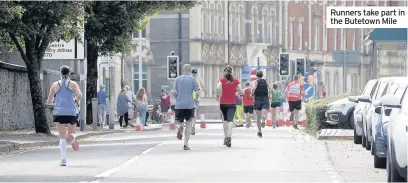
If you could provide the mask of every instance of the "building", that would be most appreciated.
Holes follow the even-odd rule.
[[[207,91],[203,97],[211,98],[215,97],[216,89],[215,87],[217,82],[222,75],[223,69],[227,63],[233,66],[235,77],[241,77],[241,69],[243,65],[254,66],[258,65],[258,59],[261,66],[273,65],[277,66],[279,53],[280,53],[283,41],[282,30],[282,7],[279,1],[269,2],[231,1],[203,1],[200,5],[180,13],[170,12],[163,12],[159,15],[151,18],[146,28],[146,41],[144,45],[143,65],[146,81],[144,86],[151,92],[153,98],[158,97],[161,89],[172,86],[172,81],[167,80],[166,71],[166,58],[172,50],[179,57],[182,65],[185,63],[189,63],[199,70],[199,76],[202,78]],[[277,69],[265,71],[268,79],[273,80],[279,80]],[[130,58],[131,67],[138,68],[138,64],[134,58]],[[136,76],[137,69],[128,69],[133,71],[132,75]],[[133,80],[127,75],[127,80]],[[135,83],[133,88],[137,88]]]
[[[318,77],[313,79],[316,81],[315,86],[318,94],[325,90],[328,96],[340,94],[344,92],[358,92],[362,90],[367,80],[375,77],[375,62],[369,59],[373,53],[370,45],[363,45],[364,38],[372,29],[330,29],[326,28],[326,7],[331,6],[402,6],[401,2],[378,0],[374,1],[344,0],[333,0],[331,1],[287,1],[283,2],[284,12],[283,10],[284,24],[284,47],[290,55],[290,59],[294,60],[298,58],[306,58],[314,62],[317,67],[315,68]],[[383,54],[393,55],[393,60],[398,60],[397,55],[402,55],[389,51]],[[347,72],[345,86],[344,72]],[[388,70],[383,71],[387,73],[392,73]]]

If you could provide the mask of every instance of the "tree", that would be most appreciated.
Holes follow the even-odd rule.
[[[11,49],[16,48],[19,52],[26,65],[30,88],[35,122],[35,129],[37,133],[50,133],[50,131],[45,113],[45,104],[42,95],[42,87],[40,79],[40,73],[43,57],[48,46],[51,42],[59,40],[69,40],[78,34],[81,30],[80,26],[83,22],[84,9],[83,2],[57,1],[40,1],[32,2],[26,1],[4,2],[0,2],[0,41]]]
[[[85,39],[87,42],[87,98],[86,96],[87,103],[86,120],[88,124],[92,124],[92,104],[91,99],[96,97],[97,89],[97,81],[98,71],[97,60],[100,55],[105,55],[112,52],[117,53],[121,52],[135,46],[131,44],[132,34],[135,30],[138,30],[144,27],[149,17],[158,13],[164,10],[181,10],[192,7],[198,3],[195,1],[100,1],[96,2],[90,2],[86,9],[86,13],[89,15],[86,19],[85,30]]]

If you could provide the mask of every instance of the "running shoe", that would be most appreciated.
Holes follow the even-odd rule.
[[[225,143],[225,144],[227,147],[231,147],[231,137],[227,137]]]
[[[295,129],[299,129],[297,124],[294,124],[293,127]]]
[[[62,159],[59,165],[62,166],[66,166],[66,159]]]
[[[79,145],[77,141],[76,140],[76,135],[74,133],[70,133],[72,134],[69,134],[68,139],[69,143],[71,143],[72,148],[74,151],[78,151],[79,147]]]
[[[258,132],[257,135],[258,137],[262,138],[262,132]]]
[[[261,124],[262,128],[265,128],[265,122],[262,122]]]
[[[195,135],[195,127],[192,127],[192,130],[191,135]]]
[[[182,140],[183,136],[183,130],[184,126],[182,124],[178,130],[177,134],[177,138],[180,140]]]
[[[186,150],[190,150],[190,148],[188,146],[184,145],[183,149]]]
[[[224,138],[224,142],[223,145],[226,145],[227,139],[228,138]]]

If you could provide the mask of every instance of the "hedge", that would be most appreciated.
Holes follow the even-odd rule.
[[[339,100],[353,95],[357,95],[358,94],[349,93],[345,93],[340,95],[314,100],[313,100],[307,103],[305,113],[306,111],[307,128],[306,126],[307,131],[314,134],[321,129],[327,127],[325,122],[326,120],[325,113],[328,109],[328,104],[337,100]]]

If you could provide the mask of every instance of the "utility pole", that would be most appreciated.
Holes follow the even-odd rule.
[[[139,57],[138,64],[138,71],[139,77],[138,81],[139,85],[139,89],[143,87],[142,78],[142,67],[143,69],[142,64],[143,64],[142,59],[142,32],[143,31],[139,30],[138,52],[138,59]]]
[[[108,113],[109,129],[114,129],[114,104],[113,100],[114,82],[115,69],[114,71],[115,64],[113,61],[113,60],[109,53],[108,55],[108,59],[109,73],[109,78],[107,82],[109,90],[108,94],[109,98],[108,103]]]
[[[347,52],[345,49],[343,52],[343,86],[344,84],[343,88],[343,92],[346,93],[347,93]]]
[[[85,130],[86,108],[86,72],[87,52],[87,40],[85,40],[84,45],[85,52],[85,56],[83,60],[80,60],[80,89],[83,93],[81,98],[80,101],[80,131],[84,131]]]
[[[260,57],[257,57],[257,70],[260,70]]]

